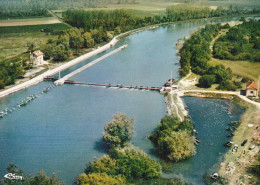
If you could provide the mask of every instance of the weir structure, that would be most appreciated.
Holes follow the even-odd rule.
[[[91,62],[76,70],[70,73],[54,82],[55,85],[63,85],[65,82],[67,80],[73,76],[79,73],[92,66],[108,57],[114,54],[127,47],[127,45],[124,45],[106,54]]]
[[[64,80],[63,83],[68,84],[83,85],[96,86],[111,87],[124,88],[129,89],[146,90],[160,91],[163,88],[159,87],[155,87],[141,86],[128,86],[120,84],[115,85],[111,84],[105,84],[93,83],[81,82],[77,82],[70,80]],[[57,78],[49,77],[45,77],[44,80],[47,80],[57,82],[58,79]]]

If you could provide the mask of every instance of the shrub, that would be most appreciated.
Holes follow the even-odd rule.
[[[157,151],[159,155],[165,159],[173,161],[178,161],[183,160],[195,154],[195,149],[193,135],[193,130],[194,126],[192,122],[190,120],[186,120],[182,122],[178,119],[179,118],[169,116],[165,116],[165,117],[161,119],[161,123],[155,131],[149,136],[148,137],[154,144],[157,148]]]
[[[199,86],[202,87],[207,88],[211,87],[211,85],[215,83],[216,79],[215,75],[203,75],[199,80]]]
[[[234,82],[230,80],[225,80],[221,82],[217,88],[217,89],[222,90],[234,91],[239,88],[241,88],[241,83],[237,82]]]
[[[116,160],[111,158],[107,155],[105,155],[101,158],[99,158],[88,164],[86,169],[85,172],[86,174],[93,173],[105,173],[109,175],[115,176],[117,174],[116,171]]]
[[[183,160],[190,157],[191,156],[196,154],[195,149],[194,140],[187,131],[180,131],[176,132],[172,132],[169,136],[165,137],[159,138],[158,143],[158,148],[159,154],[160,154],[165,158],[175,162]]]
[[[125,179],[120,176],[113,177],[109,176],[105,173],[94,173],[86,175],[84,172],[83,174],[79,175],[76,180],[76,185],[101,185],[105,184],[110,185],[121,185],[126,184]]]
[[[120,174],[126,177],[126,179],[148,179],[159,178],[161,175],[161,168],[159,164],[149,157],[146,153],[139,149],[134,147],[124,147],[126,148],[119,149],[115,149],[110,152],[111,158],[115,159],[116,161],[117,174]]]
[[[120,148],[115,149],[115,148],[110,150],[110,156],[106,155],[99,159],[94,160],[93,162],[89,163],[85,171],[86,174],[101,173],[105,173],[114,177],[118,175],[121,175],[127,179],[148,179],[159,178],[161,174],[161,168],[159,164],[149,157],[146,153],[139,149],[134,147],[127,147],[118,149]]]
[[[103,133],[103,137],[106,143],[111,147],[123,147],[125,146],[127,142],[129,142],[133,134],[133,129],[134,119],[132,118],[128,118],[125,114],[119,113],[118,113],[114,115],[114,119],[105,125],[105,132]]]

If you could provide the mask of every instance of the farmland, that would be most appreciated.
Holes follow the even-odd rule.
[[[35,43],[37,49],[49,39],[58,37],[55,35],[50,35],[40,31],[44,29],[48,28],[55,31],[69,29],[67,28],[71,28],[65,24],[61,23],[57,23],[59,24],[38,25],[17,26],[7,27],[0,27],[0,60],[3,59],[18,55],[19,54],[26,51],[27,49],[27,42],[31,42]]]
[[[0,20],[0,27],[15,26],[33,25],[52,24],[60,23],[60,21],[53,17],[46,17],[44,18],[36,18],[20,19],[3,20]]]

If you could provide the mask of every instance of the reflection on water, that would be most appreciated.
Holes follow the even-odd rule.
[[[151,152],[154,148],[150,141],[146,138],[156,127],[166,112],[164,97],[157,92],[98,87],[65,85],[57,86],[33,101],[0,120],[0,177],[5,174],[8,163],[13,162],[29,174],[44,169],[49,176],[53,171],[67,184],[72,184],[76,176],[84,171],[85,165],[95,157],[99,157],[106,153],[106,148],[102,141],[102,136],[104,125],[111,120],[114,113],[121,112],[135,118],[135,135],[132,140],[133,144],[147,152],[155,158],[157,157]],[[189,32],[209,22],[217,22],[221,19],[212,21],[198,21],[178,23],[134,34],[120,40],[116,46],[118,47],[124,44],[128,44],[127,48],[107,58],[101,62],[75,76],[71,80],[86,82],[150,86],[162,86],[169,77],[172,70],[174,78],[179,79],[178,70],[179,66],[175,46],[177,40],[189,34]],[[198,137],[201,141],[195,157],[185,162],[176,164],[174,168],[175,173],[166,175],[170,177],[181,172],[186,179],[200,183],[202,174],[218,161],[218,157],[227,150],[221,146],[226,140],[224,126],[230,120],[237,120],[239,114],[228,108],[226,101],[208,100],[193,98],[184,98],[185,102],[189,108],[191,116],[199,133]],[[23,99],[42,90],[51,85],[51,82],[44,82],[30,88],[0,99],[0,110],[14,106]],[[64,75],[100,56],[101,55],[96,56],[61,73]],[[209,153],[206,160],[205,153]],[[227,114],[229,109],[232,114]]]

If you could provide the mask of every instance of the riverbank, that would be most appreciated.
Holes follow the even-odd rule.
[[[18,85],[16,85],[5,90],[0,92],[0,98],[7,96],[16,92],[27,88],[37,84],[43,81],[45,76],[51,76],[56,74],[77,64],[94,56],[103,52],[112,47],[117,43],[119,39],[128,35],[136,33],[142,31],[155,28],[158,26],[153,25],[145,27],[141,28],[140,28],[123,33],[116,36],[108,43],[92,51],[63,64],[51,70],[49,70],[41,74],[34,78],[22,83]]]
[[[7,89],[2,91],[0,91],[0,98],[8,95],[37,84],[43,81],[44,77],[53,75],[78,63],[82,61],[90,58],[108,49],[112,46],[115,45],[120,38],[139,32],[150,29],[153,29],[163,25],[173,24],[176,23],[186,22],[193,21],[191,20],[186,20],[182,21],[172,22],[161,23],[144,27],[143,27],[136,29],[120,34],[116,36],[108,43],[92,51],[74,59],[64,64],[53,69],[48,71],[44,70],[42,71],[43,73],[36,77],[32,79],[19,80],[19,82],[23,82],[21,84],[17,85],[11,86]],[[207,19],[211,20],[223,18],[228,17],[234,17],[232,16],[224,16],[220,17],[204,18],[200,20],[207,20]],[[236,17],[246,16],[248,15],[239,15]],[[251,16],[257,16],[252,14],[251,14]],[[193,20],[197,20],[198,19],[193,19]]]
[[[234,133],[234,137],[230,140],[239,146],[237,152],[233,152],[232,148],[226,153],[222,162],[218,165],[219,169],[218,174],[223,178],[230,184],[238,185],[242,183],[246,184],[250,184],[252,180],[251,174],[246,170],[256,162],[256,158],[259,154],[260,150],[259,146],[260,138],[259,134],[260,132],[260,103],[255,102],[239,94],[239,92],[217,91],[195,90],[180,90],[175,92],[171,93],[166,96],[166,100],[167,110],[175,110],[175,112],[168,112],[169,115],[177,115],[182,118],[184,117],[179,116],[188,113],[181,108],[185,105],[180,106],[176,106],[179,104],[183,104],[182,99],[181,101],[176,98],[171,98],[174,97],[192,96],[195,97],[208,98],[227,99],[245,108],[245,112],[241,119],[241,123],[237,130]],[[246,138],[248,142],[243,146],[241,144]],[[250,149],[253,145],[256,148]]]

